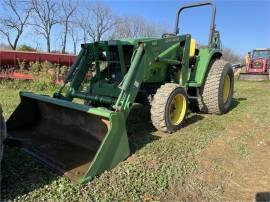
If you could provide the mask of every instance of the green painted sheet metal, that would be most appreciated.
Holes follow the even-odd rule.
[[[120,89],[118,87],[118,83],[112,83],[114,84],[103,82],[99,81],[101,82],[98,82],[92,83],[92,94],[97,95],[101,95],[108,96],[116,98],[118,97],[120,93]]]
[[[82,182],[86,182],[90,180],[97,175],[101,174],[103,172],[112,168],[117,165],[121,161],[127,158],[130,152],[128,138],[126,128],[126,120],[123,112],[112,112],[110,115],[110,126],[108,131],[102,143],[99,148],[97,153],[88,170],[84,176],[79,180]]]
[[[20,92],[20,96],[28,97],[31,98],[53,104],[73,109],[90,113],[100,116],[104,117],[109,118],[112,111],[109,110],[105,108],[98,108],[92,107],[85,105],[80,104],[68,101],[50,97],[51,96],[41,95],[36,94],[29,92]]]
[[[188,86],[193,87],[199,87],[203,85],[204,79],[209,66],[210,62],[217,57],[219,57],[222,55],[221,50],[217,49],[215,49],[201,48],[197,60],[195,67],[195,71],[192,71],[189,82],[188,81]]]
[[[145,42],[158,39],[160,38],[150,37],[144,37],[142,38],[134,38],[136,39],[132,38],[127,38],[119,39],[119,42],[120,40],[122,44],[125,45],[125,44],[128,45],[136,45],[140,42]],[[112,42],[114,41],[113,39]]]
[[[186,36],[185,34],[185,44],[183,48],[183,51],[181,63],[182,65],[180,79],[180,85],[186,87],[187,87],[187,82],[188,82],[190,78],[190,74],[189,61],[190,45],[191,35],[187,34]]]
[[[144,42],[146,45],[145,51],[146,51],[145,55],[143,59],[144,66],[142,67],[144,70],[144,75],[143,82],[148,83],[165,82],[165,81],[167,77],[167,73],[169,62],[175,62],[175,60],[177,64],[177,60],[179,56],[179,44],[183,37],[184,36],[174,36],[176,37],[162,38]]]

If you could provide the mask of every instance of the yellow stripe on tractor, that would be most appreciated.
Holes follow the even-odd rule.
[[[190,51],[189,55],[190,57],[194,57],[195,53],[196,45],[196,40],[192,38],[190,41]]]

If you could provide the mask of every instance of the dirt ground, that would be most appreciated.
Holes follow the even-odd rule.
[[[241,145],[240,148],[240,155],[235,149],[234,140],[241,137],[241,131],[245,131],[245,127],[250,123],[245,120],[241,125],[235,124],[228,129],[226,136],[223,136],[215,140],[208,148],[205,152],[202,159],[199,163],[199,170],[197,177],[204,182],[213,187],[219,186],[221,181],[224,188],[224,199],[229,201],[242,200],[248,200],[259,199],[261,193],[267,193],[270,189],[270,169],[269,165],[270,159],[270,154],[269,149],[270,143],[270,139],[265,139],[262,137],[267,135],[266,133],[270,131],[270,127],[264,129],[266,130],[250,131],[256,133],[252,135],[260,136],[261,141],[257,142],[255,137],[250,139],[246,142],[247,149],[253,151],[252,155],[246,156],[245,151],[241,151]]]
[[[217,138],[203,151],[202,155],[197,158],[197,170],[196,174],[192,175],[180,186],[178,185],[174,187],[174,192],[170,192],[164,197],[164,201],[240,201],[270,201],[270,124],[266,124],[270,113],[270,107],[261,108],[261,110],[253,105],[251,105],[250,110],[243,118],[232,123],[228,123],[227,127],[223,134]],[[265,121],[261,121],[261,119],[256,119],[257,114],[262,114],[263,112],[266,116]],[[262,83],[257,85],[257,88],[262,88],[269,87],[269,83]],[[257,98],[253,98],[250,102],[255,103]],[[178,193],[172,195],[170,193]],[[251,112],[254,111],[252,116]]]

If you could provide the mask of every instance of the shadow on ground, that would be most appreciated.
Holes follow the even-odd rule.
[[[137,104],[132,108],[132,110],[128,118],[127,125],[127,127],[129,139],[131,149],[131,153],[135,153],[138,150],[142,148],[147,144],[157,140],[161,138],[161,137],[154,134],[153,133],[157,131],[151,122],[150,108],[151,107],[147,105]],[[191,113],[193,114],[189,114],[183,124],[183,127],[186,127],[199,121],[203,119],[203,115]]]
[[[51,183],[51,182],[57,178],[56,174],[53,173],[48,169],[32,159],[31,157],[24,153],[20,150],[16,148],[5,147],[4,157],[1,163],[1,175],[2,179],[1,184],[1,201],[13,201],[17,197],[27,193]]]
[[[154,127],[151,122],[150,110],[150,106],[141,104],[135,104],[132,109],[129,115],[127,122],[127,127],[130,145],[131,149],[131,153],[135,153],[135,152],[143,147],[147,144],[159,139],[161,137],[151,134],[157,130]]]
[[[232,110],[237,107],[240,103],[240,102],[245,101],[248,99],[246,98],[233,98]]]
[[[199,114],[191,114],[187,116],[187,119],[186,117],[184,124],[183,122],[183,127],[186,127],[199,121],[205,118],[201,115]]]
[[[256,202],[269,202],[270,200],[270,192],[258,192],[256,195]]]

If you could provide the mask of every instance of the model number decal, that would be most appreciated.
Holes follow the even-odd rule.
[[[139,86],[139,82],[135,80],[134,85],[137,89]]]

